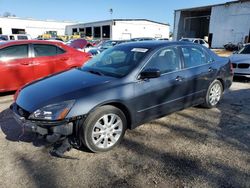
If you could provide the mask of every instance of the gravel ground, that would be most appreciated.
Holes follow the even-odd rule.
[[[231,55],[232,55],[232,53],[234,52],[223,49],[210,49],[213,51],[218,55],[223,57],[227,57]]]
[[[63,159],[50,156],[48,152],[51,148],[42,140],[36,138],[31,134],[26,134],[19,139],[21,129],[12,118],[8,109],[2,110],[9,105],[9,101],[0,103],[0,124],[1,128],[0,135],[0,188],[35,187],[148,187],[250,187],[250,83],[241,80],[233,83],[230,91],[226,92],[220,104],[215,109],[191,108],[170,115],[143,125],[133,130],[128,130],[122,143],[111,152],[96,154],[90,152],[73,149],[65,154],[77,159]]]

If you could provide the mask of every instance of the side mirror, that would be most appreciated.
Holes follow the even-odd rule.
[[[140,79],[147,79],[160,77],[161,74],[159,69],[147,69],[143,71],[140,73]]]

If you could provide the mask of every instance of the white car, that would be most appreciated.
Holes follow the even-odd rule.
[[[244,76],[250,78],[250,42],[249,44],[245,44],[238,52],[234,52],[234,54],[233,54],[229,57],[231,61],[234,71],[234,76]]]
[[[2,40],[7,40],[5,41],[14,40],[31,40],[32,39],[30,35],[28,34],[15,34],[7,35],[1,34],[0,37]]]
[[[209,44],[203,39],[199,38],[183,38],[178,41],[181,41],[190,42],[200,44],[208,48],[209,48]]]

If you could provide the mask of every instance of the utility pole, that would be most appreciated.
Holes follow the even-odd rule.
[[[110,7],[109,12],[111,17],[111,21],[113,19],[112,15],[113,13],[113,9],[111,8]]]

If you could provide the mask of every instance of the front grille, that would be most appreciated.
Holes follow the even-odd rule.
[[[236,68],[237,66],[237,64],[236,63],[232,63],[233,68]]]
[[[249,64],[243,63],[239,64],[238,63],[238,68],[247,69],[249,68]]]

